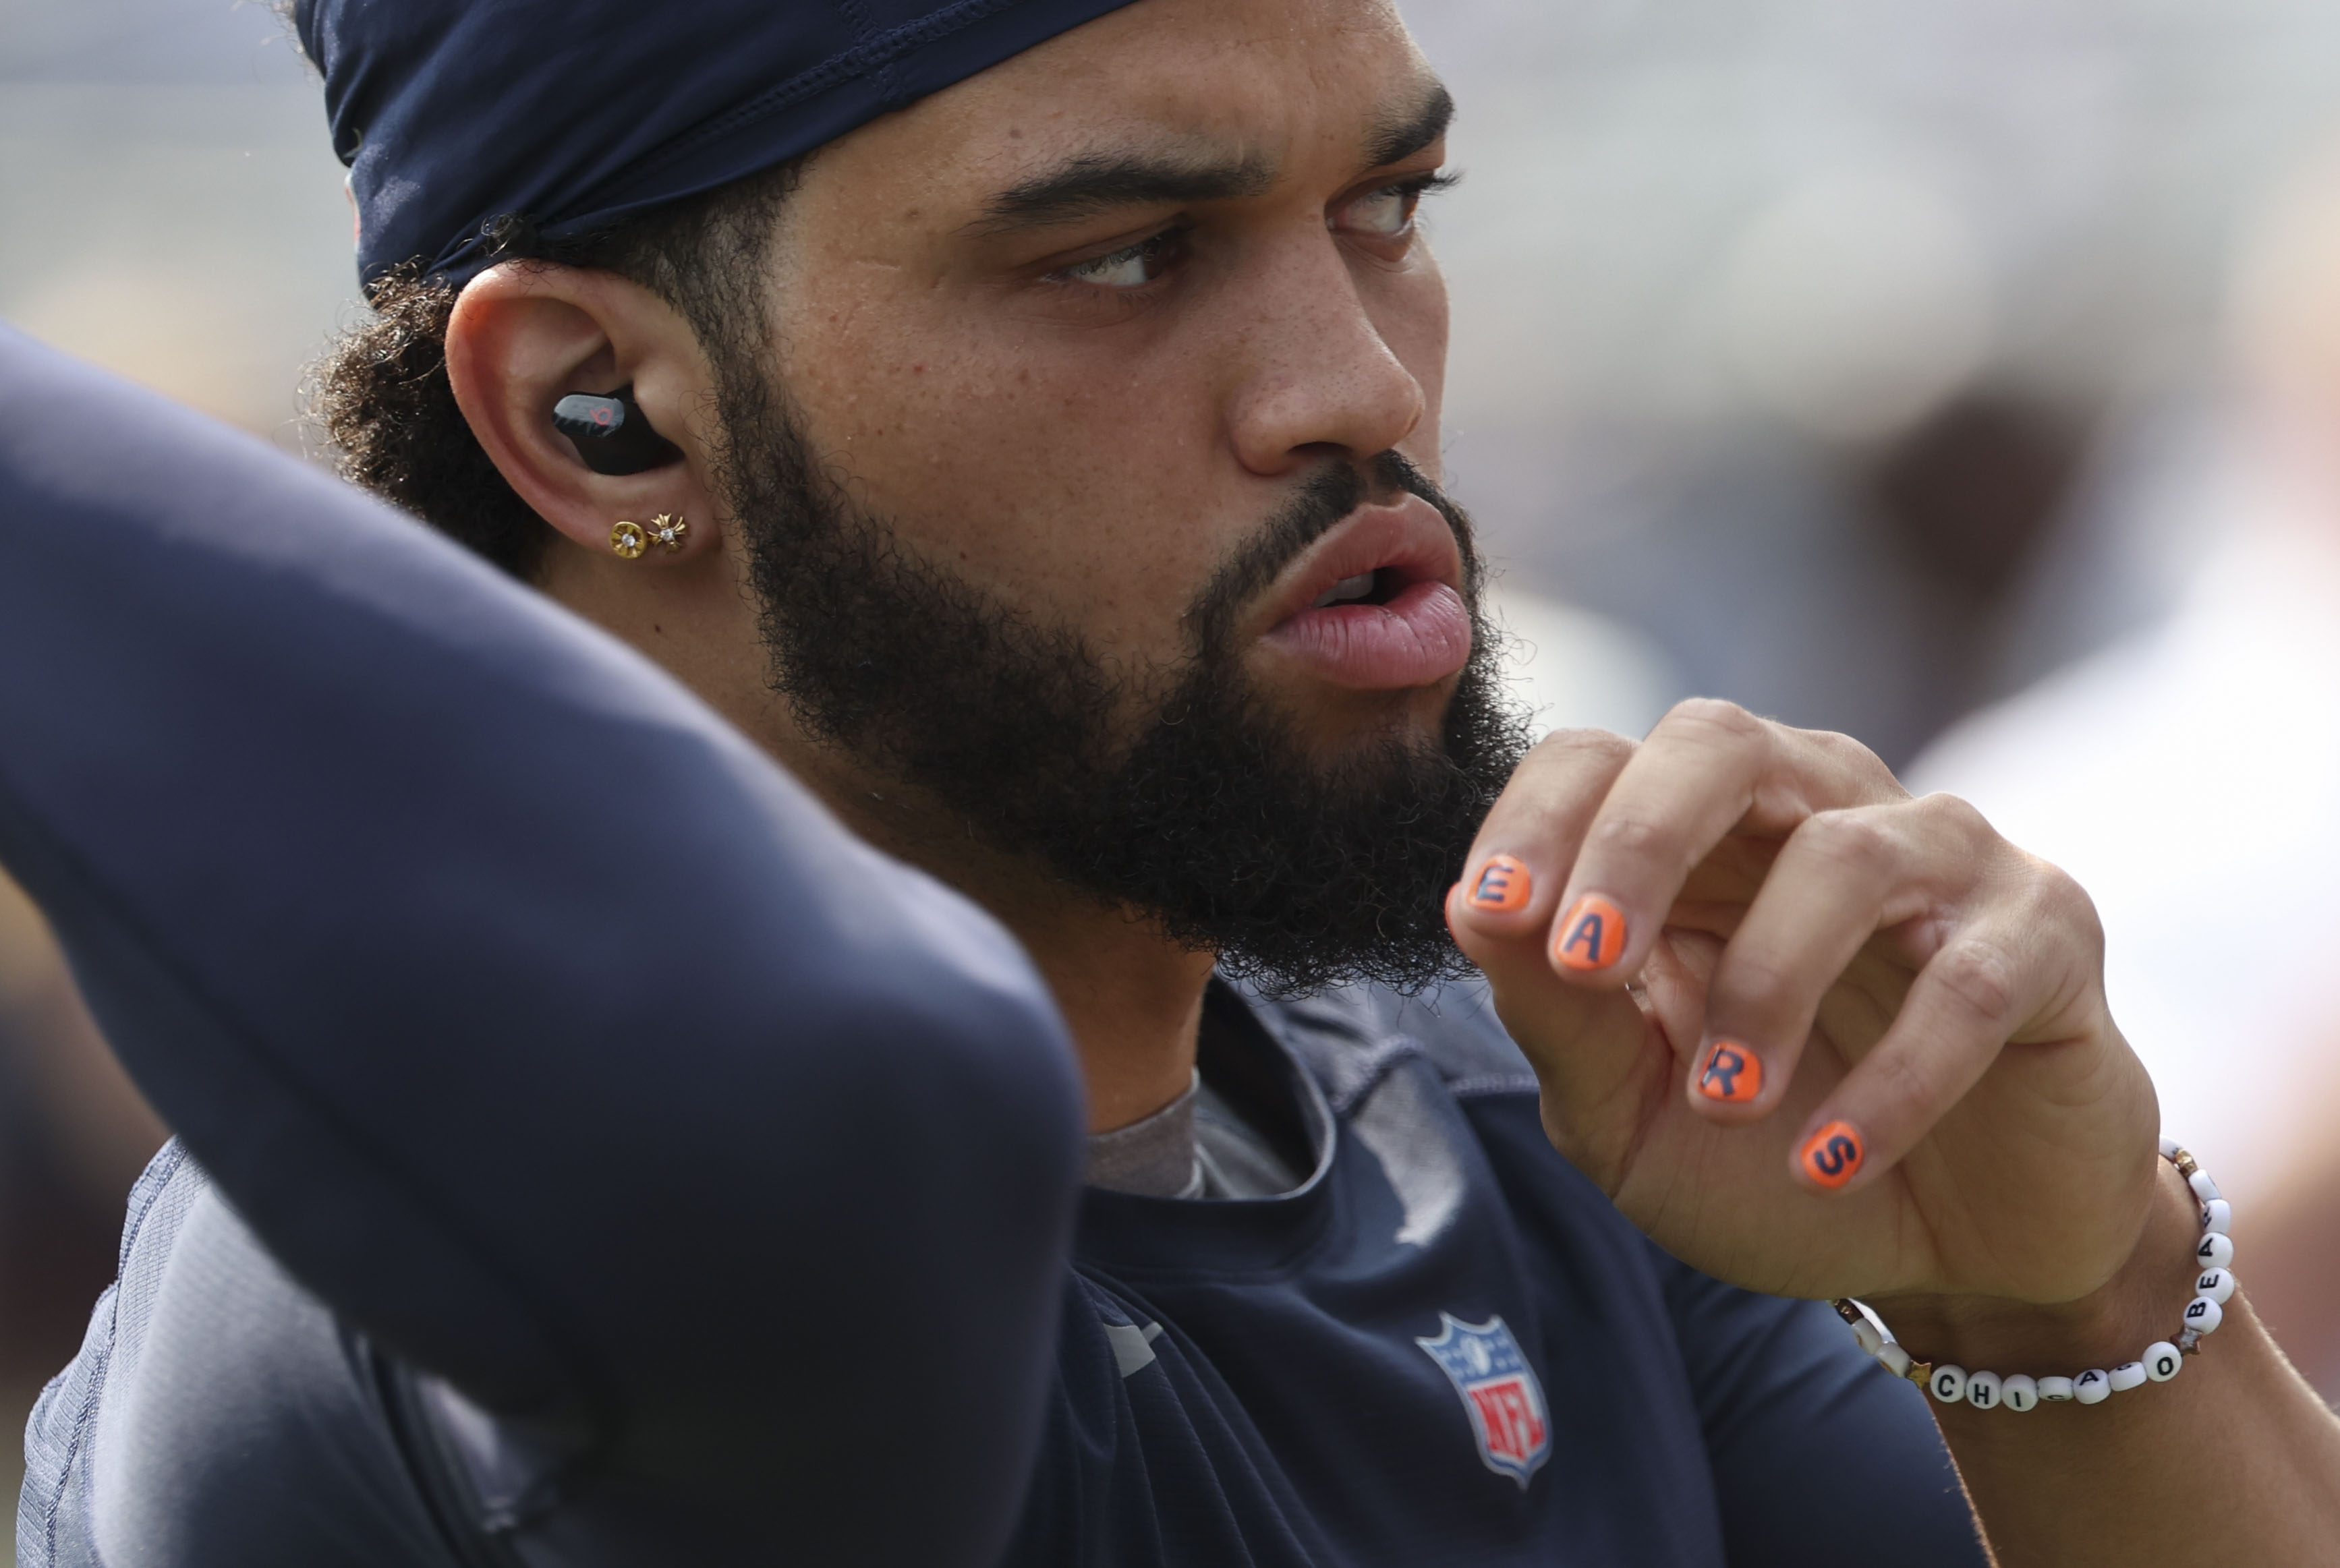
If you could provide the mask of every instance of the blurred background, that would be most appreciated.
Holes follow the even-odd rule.
[[[2340,6],[2298,0],[1406,0],[1410,20],[1464,108],[1452,146],[1466,178],[1433,218],[1456,301],[1448,417],[1450,478],[1505,569],[1499,592],[1522,685],[1549,724],[1595,723],[1637,734],[1681,695],[1722,695],[1796,724],[1850,731],[1922,787],[1967,793],[2011,837],[2079,875],[2106,917],[2115,1008],[2161,1086],[2166,1125],[2205,1156],[2244,1216],[2244,1276],[2306,1371],[2340,1393],[2339,1146],[2317,1120],[2340,1067]],[[357,313],[348,213],[316,94],[266,6],[227,0],[0,0],[0,318],[300,452],[302,367]],[[105,1058],[29,908],[0,888],[0,1426],[68,1355],[111,1265],[123,1192],[161,1134]]]

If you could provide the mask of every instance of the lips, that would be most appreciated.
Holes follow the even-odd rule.
[[[1404,690],[1433,685],[1458,672],[1468,660],[1472,648],[1471,618],[1459,590],[1462,562],[1452,532],[1440,514],[1421,498],[1407,494],[1393,503],[1361,507],[1284,574],[1277,598],[1285,613],[1263,637],[1264,645],[1327,683],[1357,690]]]

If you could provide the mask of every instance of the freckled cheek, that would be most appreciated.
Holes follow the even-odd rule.
[[[1225,555],[1261,521],[1225,496],[1213,500],[1206,439],[1182,427],[1165,401],[1120,376],[1049,380],[1020,369],[977,377],[953,373],[939,354],[851,384],[829,383],[806,418],[815,448],[853,476],[855,497],[916,546],[1003,598],[1079,631],[1099,650],[1168,661],[1186,652],[1181,613]]]

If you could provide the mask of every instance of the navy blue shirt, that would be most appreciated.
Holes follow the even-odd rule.
[[[412,525],[264,451],[0,333],[0,856],[45,906],[111,1041],[180,1136],[134,1195],[121,1282],[34,1419],[18,1542],[25,1564],[1978,1564],[1981,1553],[1918,1392],[1862,1359],[1824,1307],[1738,1293],[1659,1255],[1542,1137],[1532,1079],[1473,987],[1416,1002],[1366,991],[1276,1004],[1215,988],[1206,1009],[1205,1079],[1309,1176],[1278,1198],[1185,1202],[1081,1188],[1077,1085],[1060,1020],[1014,943],[957,894],[851,840],[798,785],[642,660]]]

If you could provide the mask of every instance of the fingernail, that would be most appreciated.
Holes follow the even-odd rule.
[[[1486,861],[1473,882],[1467,901],[1472,908],[1495,912],[1512,912],[1524,908],[1530,901],[1532,883],[1530,871],[1522,862],[1509,855],[1495,855]]]
[[[1565,968],[1581,972],[1598,971],[1613,966],[1625,951],[1627,929],[1623,912],[1611,901],[1597,895],[1585,895],[1573,905],[1558,928],[1553,951],[1555,960]]]
[[[1865,1147],[1857,1131],[1848,1123],[1840,1120],[1829,1123],[1812,1135],[1800,1150],[1800,1160],[1807,1174],[1821,1186],[1832,1190],[1841,1187],[1858,1173],[1865,1158]]]
[[[1743,1046],[1727,1040],[1716,1042],[1696,1084],[1700,1094],[1710,1100],[1726,1103],[1750,1103],[1760,1096],[1764,1073],[1760,1058]]]

